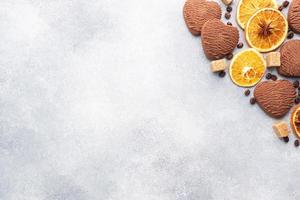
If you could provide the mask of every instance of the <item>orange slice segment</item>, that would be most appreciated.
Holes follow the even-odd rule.
[[[248,43],[251,47],[256,49],[261,52],[268,52],[273,50],[279,47],[284,41],[286,37],[288,30],[288,24],[286,19],[282,13],[275,9],[271,8],[266,8],[258,11],[250,18],[246,26],[245,32],[246,34],[246,39]]]
[[[240,0],[238,5],[237,14],[237,21],[240,26],[240,27],[244,29],[248,21],[254,13],[261,9],[266,8],[277,8],[277,5],[276,0]]]
[[[265,61],[263,57],[259,52],[254,49],[250,48],[252,49],[247,49],[235,55],[231,63],[229,70],[230,76],[233,82],[237,85],[243,87],[251,87],[258,83],[262,78],[264,75],[266,69],[266,65]]]
[[[293,130],[293,131],[298,138],[300,138],[300,104],[298,105],[293,109],[290,120],[291,126]]]

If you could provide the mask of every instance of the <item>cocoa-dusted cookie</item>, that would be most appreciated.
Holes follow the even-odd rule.
[[[200,0],[187,0],[184,6],[183,11],[184,18],[188,28],[190,32],[194,35],[201,35],[201,31],[204,24],[207,21],[214,18],[221,19],[221,9],[218,3],[212,1]]]
[[[296,95],[296,93],[295,89],[290,81],[286,80],[279,80],[277,81],[266,81],[259,83],[256,87],[254,91],[254,96],[256,100],[259,105],[266,113],[272,117],[277,118],[283,117],[285,114],[289,112],[290,108],[293,106]]]
[[[232,52],[237,45],[239,40],[239,33],[237,28],[229,25],[226,25],[218,19],[213,19],[208,21],[203,25],[201,38],[202,40],[202,46],[205,54],[208,59],[215,60],[225,57],[228,54]]]
[[[281,47],[280,52],[281,56],[280,57],[281,62],[281,66],[277,68],[279,74],[289,77],[300,77],[300,55],[299,57],[300,49],[300,40],[291,40],[287,42]]]
[[[300,0],[293,0],[289,8],[288,15],[288,22],[291,29],[295,32],[300,33]]]

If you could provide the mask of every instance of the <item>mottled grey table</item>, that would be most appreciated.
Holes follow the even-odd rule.
[[[232,84],[228,75],[223,80],[210,72],[209,63],[205,58],[198,38],[191,35],[185,26],[182,15],[183,0],[10,0],[0,0],[0,200],[186,200],[281,200],[300,199],[300,150],[293,147],[294,135],[287,145],[276,138],[271,127],[274,120],[268,117],[256,106],[251,106],[248,99],[243,94],[244,90]]]

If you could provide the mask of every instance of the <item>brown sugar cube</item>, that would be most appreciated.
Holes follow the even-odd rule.
[[[267,53],[266,60],[267,67],[279,67],[281,64],[280,56],[280,52],[272,52],[268,54]]]
[[[277,135],[280,138],[287,137],[289,133],[289,131],[288,124],[284,122],[278,122],[280,123],[276,123],[272,126],[274,131]]]
[[[226,60],[224,59],[219,59],[221,60],[216,60],[211,62],[211,68],[212,72],[216,72],[223,71],[226,69]]]
[[[222,2],[226,5],[230,5],[231,4],[233,0],[222,0]]]

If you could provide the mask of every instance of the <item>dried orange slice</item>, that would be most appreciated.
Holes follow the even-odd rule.
[[[249,87],[253,86],[259,82],[262,78],[264,75],[266,68],[266,64],[264,59],[262,55],[256,50],[252,48],[243,51],[235,55],[231,63],[229,70],[232,81],[237,85],[243,87]]]
[[[273,50],[279,47],[284,41],[286,37],[288,29],[288,24],[286,19],[282,13],[275,9],[271,8],[265,8],[256,12],[249,20],[246,26],[245,32],[246,34],[246,39],[250,47],[254,48],[261,52],[268,52]]]
[[[293,131],[298,138],[300,138],[300,104],[298,105],[293,109],[290,120],[291,126],[293,130]]]
[[[254,13],[261,9],[266,8],[277,8],[277,5],[276,0],[240,0],[238,5],[237,14],[237,21],[240,26],[240,27],[244,29],[248,21]]]

